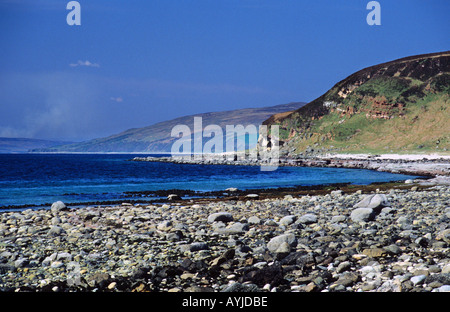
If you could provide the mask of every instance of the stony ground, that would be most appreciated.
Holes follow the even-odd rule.
[[[439,185],[425,189],[412,182],[410,188],[367,194],[360,191],[346,194],[339,190],[323,196],[287,196],[279,199],[224,201],[197,204],[185,201],[159,206],[133,206],[129,204],[113,207],[89,207],[68,210],[62,203],[55,203],[51,209],[0,213],[0,290],[5,291],[160,291],[166,292],[223,291],[290,291],[311,292],[315,291],[378,292],[393,291],[412,292],[450,291],[450,186]]]

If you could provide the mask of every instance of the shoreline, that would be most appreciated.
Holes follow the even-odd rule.
[[[182,189],[177,189],[150,191],[130,191],[124,192],[125,198],[118,200],[113,200],[82,202],[65,203],[70,207],[75,208],[116,206],[125,203],[133,205],[159,205],[170,204],[176,202],[188,202],[192,203],[225,201],[230,200],[246,200],[248,195],[255,197],[256,193],[259,199],[280,198],[288,194],[301,196],[306,195],[325,195],[335,190],[341,189],[346,191],[359,190],[365,193],[379,189],[398,189],[411,188],[411,184],[405,184],[406,179],[388,182],[376,182],[368,184],[335,183],[314,185],[300,185],[285,187],[241,189],[233,188],[215,191],[198,191]],[[29,204],[25,205],[9,206],[0,207],[0,213],[5,212],[11,212],[29,209],[37,210],[42,209],[50,209],[51,203],[37,205]],[[440,183],[435,182],[432,178],[424,176],[410,181],[423,189]],[[178,197],[169,199],[173,194]],[[139,199],[132,197],[139,197]]]
[[[397,173],[432,177],[443,176],[450,177],[450,156],[445,155],[431,154],[426,155],[412,154],[407,155],[395,154],[372,155],[368,154],[324,154],[320,155],[303,157],[280,157],[277,166],[294,166],[317,167],[342,168],[365,169]],[[206,156],[199,159],[193,156],[161,157],[135,157],[130,161],[139,161],[162,162],[186,164],[217,165],[239,165],[262,166],[268,165],[267,162],[260,159],[239,159],[229,160],[225,158],[227,155]]]
[[[16,292],[208,292],[418,292],[450,291],[450,231],[448,227],[450,190],[446,185],[421,186],[422,180],[409,183],[372,185],[364,190],[344,185],[336,185],[320,193],[302,194],[281,194],[275,198],[260,196],[239,196],[216,200],[204,199],[196,201],[179,200],[163,205],[133,205],[129,203],[104,207],[71,208],[57,202],[48,210],[30,210],[0,213],[0,291]]]

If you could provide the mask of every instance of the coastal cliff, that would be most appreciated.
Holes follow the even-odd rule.
[[[373,66],[360,70],[334,85],[329,91],[306,105],[293,112],[275,114],[262,123],[267,126],[280,125],[280,139],[283,144],[282,150],[292,155],[329,152],[376,153],[420,153],[439,152],[444,154],[450,150],[450,51],[438,53],[412,56]]]

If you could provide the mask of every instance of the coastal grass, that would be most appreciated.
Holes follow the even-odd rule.
[[[309,129],[310,135],[298,138],[294,144],[297,151],[305,150],[309,147],[315,147],[319,149],[331,149],[339,152],[380,154],[381,153],[398,153],[402,154],[411,153],[445,153],[450,151],[450,102],[448,94],[436,94],[430,93],[414,102],[408,103],[405,114],[400,116],[394,116],[390,119],[376,119],[367,117],[364,112],[359,112],[353,115],[343,115],[337,110],[324,116]]]

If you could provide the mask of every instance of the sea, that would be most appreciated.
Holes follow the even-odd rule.
[[[72,206],[86,205],[95,203],[96,205],[134,201],[150,202],[159,196],[154,191],[169,190],[189,190],[194,198],[193,192],[223,191],[231,187],[243,190],[304,186],[326,185],[340,183],[363,185],[380,182],[402,181],[418,177],[414,176],[360,169],[300,167],[280,167],[274,171],[261,171],[259,166],[205,165],[129,161],[136,156],[157,156],[159,155],[107,154],[0,154],[0,210],[50,207],[53,202],[60,201]]]

